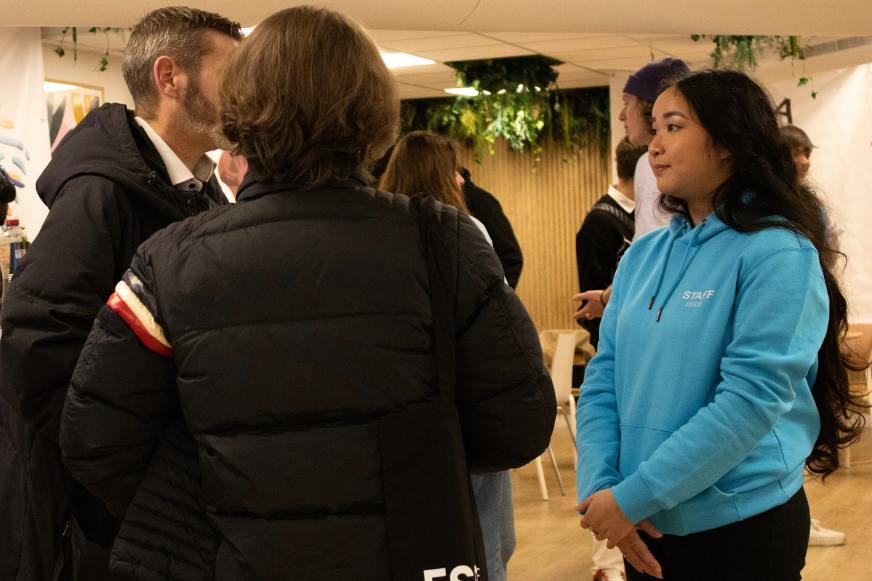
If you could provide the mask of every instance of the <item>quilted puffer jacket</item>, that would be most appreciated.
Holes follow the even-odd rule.
[[[493,250],[466,216],[436,202],[431,209],[431,236],[422,236],[420,206],[408,198],[349,184],[312,188],[250,180],[239,192],[237,207],[217,209],[167,228],[144,244],[97,320],[80,359],[65,404],[60,438],[65,461],[75,477],[116,512],[125,511],[150,460],[156,440],[180,412],[195,442],[201,499],[174,497],[172,486],[152,488],[128,510],[150,521],[117,540],[114,567],[144,578],[197,579],[203,562],[219,580],[332,579],[378,580],[424,578],[432,570],[461,579],[487,579],[479,553],[480,535],[469,490],[468,472],[502,470],[526,464],[548,445],[556,409],[552,385],[543,365],[536,331],[520,301],[508,285]],[[451,356],[437,348],[435,336],[448,327]],[[153,548],[169,535],[179,535],[175,550]],[[437,307],[434,272],[440,273],[439,288],[450,300]],[[198,511],[206,517],[206,529],[188,519]],[[214,547],[202,538],[211,528],[217,534]],[[442,269],[433,270],[428,253],[436,254]]]

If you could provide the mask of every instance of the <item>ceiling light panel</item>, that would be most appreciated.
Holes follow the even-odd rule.
[[[435,64],[434,60],[402,52],[380,52],[382,58],[389,69],[396,69]]]

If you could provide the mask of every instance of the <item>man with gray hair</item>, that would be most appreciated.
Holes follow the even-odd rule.
[[[0,357],[0,580],[114,579],[108,568],[109,549],[121,522],[108,512],[104,503],[73,481],[62,463],[58,446],[60,414],[71,376],[94,319],[127,268],[137,247],[157,230],[198,212],[226,203],[206,151],[230,146],[221,131],[216,107],[219,72],[242,37],[239,25],[213,13],[182,7],[168,7],[149,12],[132,30],[121,68],[134,102],[135,112],[120,104],[107,104],[92,112],[62,141],[37,183],[37,191],[50,210],[40,233],[17,272],[2,305]]]

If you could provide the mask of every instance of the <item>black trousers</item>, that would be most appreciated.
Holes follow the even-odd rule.
[[[810,524],[809,506],[803,488],[784,504],[751,518],[714,529],[684,536],[665,535],[660,539],[654,539],[640,531],[640,535],[662,567],[664,581],[799,581],[805,562]],[[657,578],[637,572],[630,563],[625,561],[628,581],[651,581]]]

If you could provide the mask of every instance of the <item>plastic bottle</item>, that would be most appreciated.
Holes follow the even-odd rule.
[[[26,234],[19,224],[19,220],[15,218],[8,218],[5,222],[5,228],[0,237],[0,264],[3,274],[7,281],[11,280],[16,268],[26,254],[29,247],[29,241]]]

